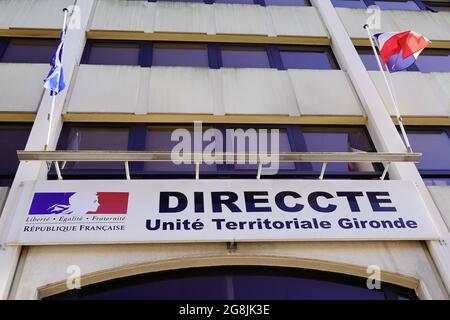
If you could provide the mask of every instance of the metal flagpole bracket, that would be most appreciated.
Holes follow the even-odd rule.
[[[323,162],[320,175],[319,178],[319,180],[323,180],[327,165],[327,162]]]
[[[59,180],[63,180],[63,179],[59,165],[58,161],[54,161],[56,171],[58,179]]]
[[[125,167],[126,177],[127,180],[131,180],[130,172],[129,167],[129,161],[125,161],[124,163]]]
[[[380,180],[384,180],[386,176],[389,169],[391,163],[389,161],[385,166],[384,170],[380,178]]]
[[[200,170],[200,163],[201,162],[197,161],[195,163],[195,179],[198,180],[199,180]]]
[[[229,253],[233,253],[237,251],[237,241],[236,243],[234,239],[232,240],[234,241],[228,242],[227,243],[227,249]]]
[[[260,180],[261,179],[262,169],[262,162],[260,161],[259,160],[258,165],[257,178],[256,176],[257,180]]]

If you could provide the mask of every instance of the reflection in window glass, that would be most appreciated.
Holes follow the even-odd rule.
[[[215,0],[214,2],[216,3],[229,4],[254,4],[254,0]]]
[[[16,172],[19,162],[17,155],[17,150],[24,150],[31,130],[31,124],[2,124],[0,127],[0,143],[2,150],[1,149],[0,166],[0,186],[5,185],[10,185]]]
[[[280,53],[283,65],[286,69],[323,69],[327,70],[330,69],[334,69],[331,63],[329,55],[326,51],[299,51],[285,50],[281,49]]]
[[[207,50],[206,45],[198,44],[155,44],[153,52],[153,66],[185,66],[208,67],[208,54]]]
[[[93,43],[89,53],[88,64],[111,65],[139,65],[139,44],[113,43],[105,43],[99,42],[97,43]]]
[[[336,7],[355,8],[367,8],[366,4],[362,1],[364,0],[331,0],[333,5]]]
[[[194,126],[147,126],[147,132],[145,142],[145,150],[148,151],[167,151],[165,152],[179,151],[193,152],[195,150],[194,141]],[[189,159],[183,161],[181,153],[176,153],[180,155],[179,163],[167,162],[144,162],[144,169],[146,171],[176,173],[176,172],[180,173],[195,174],[195,166]],[[200,172],[211,171],[216,171],[216,163],[208,164],[204,163],[200,165]],[[202,142],[202,151],[208,146],[214,146],[215,140]],[[205,131],[210,128],[203,126],[203,130]],[[173,137],[175,141],[171,141],[173,133]]]
[[[445,12],[450,12],[450,3],[448,2],[429,1],[423,1],[424,4],[430,8],[436,11],[440,12],[444,11]]]
[[[408,71],[433,72],[450,72],[450,50],[440,49],[426,49],[419,55],[417,60],[413,65],[406,69]],[[365,66],[367,70],[374,71],[378,71],[379,69],[375,55],[373,53],[372,49],[368,48],[358,48],[358,52],[362,61]]]
[[[358,129],[354,130],[347,128],[343,129],[335,128],[313,128],[305,127],[303,130],[303,134],[306,146],[306,151],[311,152],[368,152],[373,150],[366,135],[363,131]],[[375,170],[374,165],[370,163],[330,163],[327,167],[327,172],[337,171],[338,172],[352,172],[356,171],[367,172],[374,172]],[[320,171],[322,166],[321,162],[312,164],[314,171]]]
[[[238,68],[270,68],[269,60],[266,49],[263,47],[256,47],[234,46],[222,46],[222,59],[223,67]]]
[[[309,4],[307,0],[265,0],[265,4],[267,5],[271,5],[290,6],[309,6]]]
[[[419,170],[450,170],[450,139],[446,131],[440,130],[431,131],[415,130],[407,130],[408,138],[414,151],[417,152],[423,153],[421,162],[416,165]]]
[[[267,129],[267,135],[266,135],[257,129],[249,128],[233,128],[234,132],[227,130],[226,140],[226,145],[229,146],[233,145],[235,149],[228,147],[227,151],[230,151],[238,153],[257,153],[259,146],[267,145],[267,153],[289,152],[293,152],[289,139],[287,130],[283,129],[277,129],[278,131],[279,139],[272,141],[271,134],[271,129]],[[257,170],[258,166],[256,163],[250,163],[240,163],[233,166],[237,170]],[[282,162],[278,164],[280,170],[295,170],[295,163]],[[262,173],[264,174],[264,169],[271,166],[268,164],[264,164]],[[243,140],[243,134],[239,134],[240,130],[246,134],[246,138]],[[278,145],[274,145],[275,142]],[[273,165],[271,168],[274,169]],[[266,142],[263,141],[264,138]]]
[[[381,9],[394,10],[420,10],[420,9],[414,1],[375,1],[375,4],[379,6]]]
[[[67,143],[64,150],[72,150],[76,151],[81,150],[128,150],[129,129],[125,128],[82,128],[72,127],[69,132]],[[124,167],[123,163],[109,162],[68,162],[65,167],[67,169],[123,169]]]
[[[1,62],[10,63],[38,63],[49,64],[57,45],[57,40],[47,39],[11,39],[2,57]]]
[[[378,71],[379,69],[378,65],[377,60],[371,49],[358,49],[359,55],[365,67],[368,71]]]
[[[428,49],[421,53],[415,63],[416,67],[422,72],[450,72],[450,50],[440,50]]]

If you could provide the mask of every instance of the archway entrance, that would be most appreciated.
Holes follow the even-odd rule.
[[[69,291],[45,298],[54,300],[67,299],[74,300],[119,299],[148,300],[298,300],[323,299],[362,299],[367,300],[418,299],[413,290],[385,283],[381,284],[381,290],[369,290],[366,285],[366,278],[356,277],[333,273],[291,268],[251,266],[229,266],[223,267],[193,268],[144,274],[102,282],[83,287],[79,290]]]

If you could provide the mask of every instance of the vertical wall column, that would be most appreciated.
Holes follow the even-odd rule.
[[[368,129],[378,150],[385,152],[406,152],[406,149],[396,128],[381,98],[358,54],[344,26],[330,0],[312,0],[313,5],[317,8],[331,36],[333,51],[341,66],[348,74],[362,103],[368,118]],[[427,208],[429,213],[441,235],[441,241],[426,241],[429,251],[439,271],[442,280],[446,287],[448,293],[450,293],[450,246],[450,235],[440,214],[415,165],[411,163],[395,163],[390,166],[389,174],[392,179],[407,180],[414,182]]]
[[[49,149],[54,151],[62,126],[62,118],[61,116],[65,100],[75,67],[80,61],[86,39],[86,32],[89,20],[94,4],[94,0],[76,0],[73,14],[68,21],[69,27],[65,40],[64,62],[63,64],[67,89],[57,96],[53,117],[52,130],[52,134],[50,138]],[[46,179],[47,168],[45,163],[33,162],[20,164],[3,210],[0,220],[0,245],[3,245],[8,232],[10,223],[14,217],[16,207],[18,203],[23,186],[21,181],[35,181],[41,179]],[[31,151],[43,150],[46,141],[49,124],[48,117],[51,107],[51,98],[48,92],[46,92],[40,103],[35,122],[34,123],[25,149]],[[9,294],[21,251],[21,247],[6,247],[2,246],[0,249],[0,299],[7,299]],[[61,26],[63,19],[63,7],[61,7]],[[43,74],[42,79],[47,75]]]

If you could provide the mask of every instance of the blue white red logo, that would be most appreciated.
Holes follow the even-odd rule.
[[[28,215],[73,215],[96,214],[127,214],[128,206],[129,192],[47,192],[45,193],[35,193],[33,199]]]

